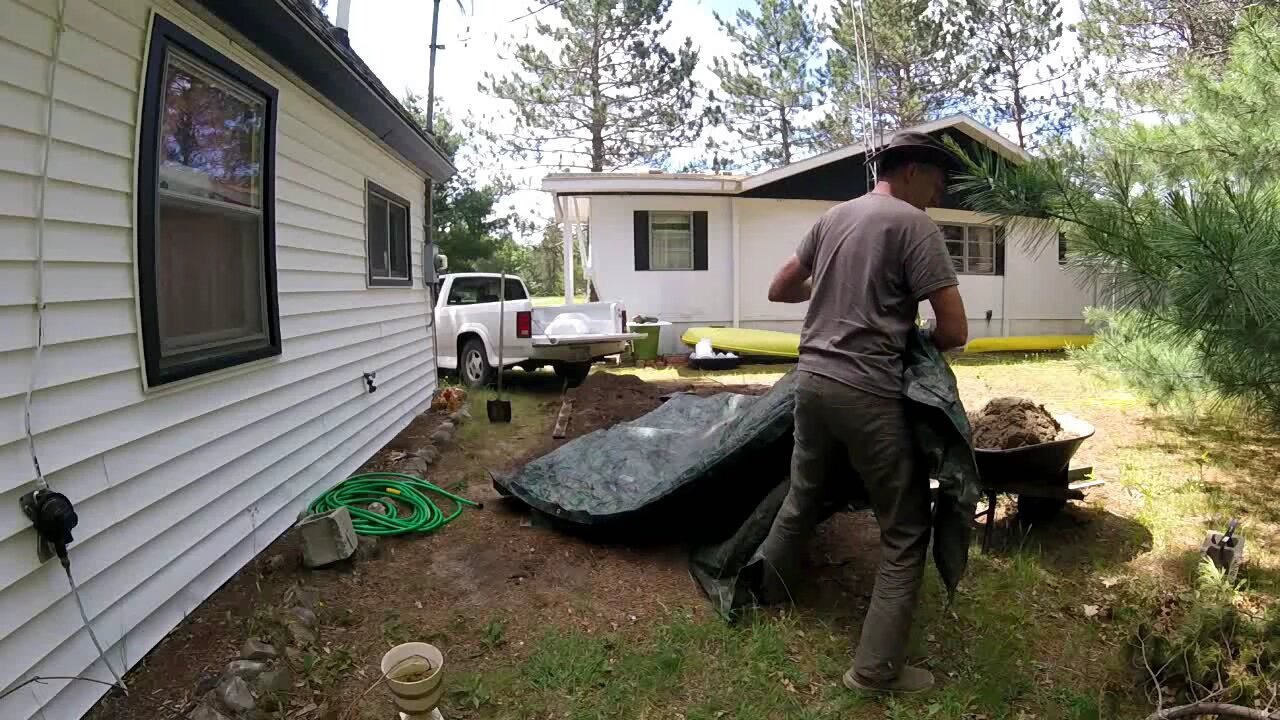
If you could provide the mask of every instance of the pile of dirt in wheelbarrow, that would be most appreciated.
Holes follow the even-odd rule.
[[[1063,432],[1062,426],[1043,406],[1029,399],[1016,397],[1001,397],[991,400],[979,413],[971,413],[969,417],[973,432],[974,447],[984,449],[1013,449],[1052,441],[1060,438]]]

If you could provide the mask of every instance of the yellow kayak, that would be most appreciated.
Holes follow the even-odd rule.
[[[691,347],[704,338],[709,339],[714,349],[721,352],[731,352],[744,356],[792,359],[798,358],[799,334],[793,333],[744,328],[714,327],[694,327],[685,331],[680,340]],[[1015,352],[1049,352],[1089,346],[1095,338],[1091,335],[1045,335],[1037,336],[986,337],[972,340],[965,346],[965,353]]]
[[[1045,335],[1037,336],[987,337],[971,340],[965,347],[965,353],[1010,352],[1037,352],[1060,351],[1069,348],[1082,348],[1092,343],[1095,338],[1091,335]]]
[[[798,358],[800,334],[744,328],[710,327],[695,327],[687,330],[681,336],[681,341],[692,347],[702,339],[709,339],[714,349],[721,352],[732,352],[741,356],[792,359]]]

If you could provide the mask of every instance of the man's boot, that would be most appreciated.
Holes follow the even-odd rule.
[[[885,680],[871,680],[860,676],[852,667],[845,673],[843,679],[844,685],[851,690],[876,693],[890,693],[907,694],[925,691],[931,689],[934,685],[934,676],[927,670],[910,666],[905,666],[896,678]]]

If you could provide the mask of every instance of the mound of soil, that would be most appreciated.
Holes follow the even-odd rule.
[[[575,401],[570,435],[574,437],[641,417],[659,406],[663,395],[672,392],[672,388],[646,382],[634,376],[608,373],[592,373],[580,386],[569,391],[569,396]]]
[[[1012,449],[1052,441],[1058,438],[1063,429],[1056,420],[1043,406],[1025,398],[1013,397],[1000,397],[992,400],[978,413],[970,415],[974,447],[986,449]]]

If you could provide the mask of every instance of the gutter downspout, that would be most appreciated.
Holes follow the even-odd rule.
[[[741,294],[741,270],[740,265],[741,253],[740,220],[738,210],[738,199],[730,196],[731,242],[731,252],[730,265],[732,273],[732,324],[735,328],[740,326],[741,316],[740,310]]]

